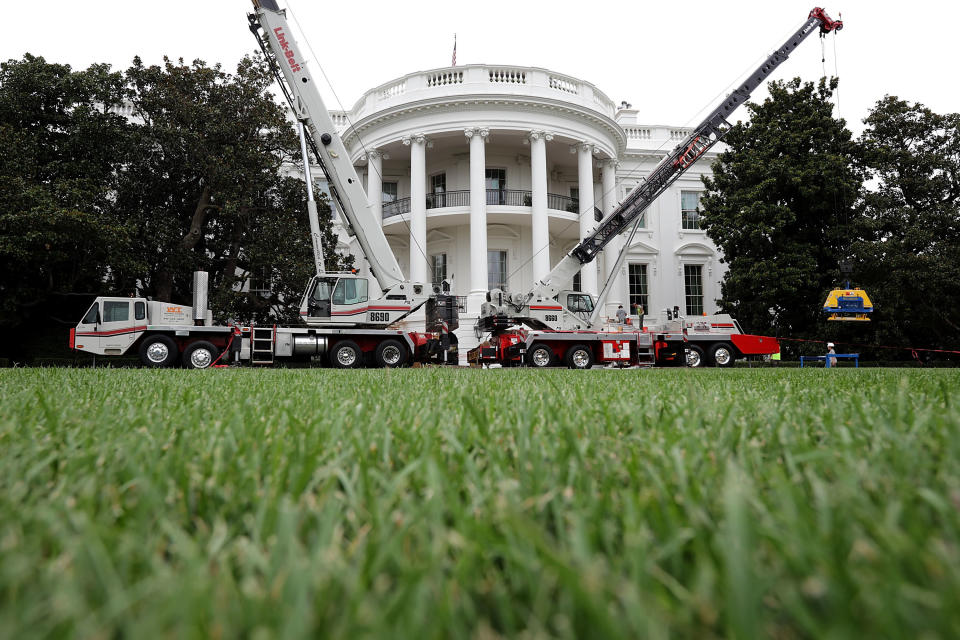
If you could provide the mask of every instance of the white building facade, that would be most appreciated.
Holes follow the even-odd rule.
[[[462,323],[469,329],[489,288],[525,293],[622,201],[690,131],[679,127],[643,125],[628,103],[618,106],[592,83],[540,68],[470,65],[413,73],[365,92],[350,111],[332,114],[358,173],[365,181],[370,202],[402,267],[412,281],[449,281],[452,293],[462,297]],[[607,300],[606,315],[613,317],[618,305],[642,304],[649,315],[678,305],[688,316],[714,312],[724,270],[718,250],[699,227],[698,202],[704,189],[701,181],[716,153],[711,152],[697,163],[648,209]],[[610,243],[596,263],[586,266],[569,286],[596,296],[627,237],[623,236]]]

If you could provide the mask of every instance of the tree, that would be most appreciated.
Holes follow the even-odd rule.
[[[878,101],[865,121],[867,127],[861,137],[865,166],[877,186],[864,196],[863,241],[856,246],[861,275],[875,306],[874,323],[878,340],[888,344],[946,349],[960,349],[960,114],[937,114],[920,104],[912,104],[891,95]]]
[[[10,60],[0,65],[0,159],[0,326],[9,327],[32,322],[32,314],[56,294],[74,291],[95,291],[100,289],[104,264],[125,262],[127,258],[121,247],[129,231],[125,224],[108,216],[116,186],[117,169],[129,158],[131,128],[124,118],[110,110],[120,102],[123,94],[123,77],[105,65],[94,65],[81,72],[28,54],[21,60]]]
[[[1,337],[0,352],[21,359],[31,354],[22,348],[28,333],[39,333],[52,317],[72,325],[81,310],[63,304],[70,293],[127,295],[134,292],[176,302],[190,302],[191,272],[203,268],[211,273],[210,299],[219,319],[293,321],[303,288],[313,269],[303,181],[289,175],[299,147],[286,111],[268,91],[273,79],[262,56],[244,58],[233,75],[199,61],[146,67],[138,58],[124,75],[103,64],[77,71],[30,55],[0,65],[0,141],[5,149],[0,159],[0,326],[20,328]],[[318,204],[327,245],[333,247],[329,205],[324,200]],[[250,276],[270,284],[259,292],[241,291]],[[351,258],[330,255],[327,269],[344,268]]]
[[[712,165],[713,177],[703,179],[709,193],[702,199],[703,227],[721,250],[729,267],[722,283],[721,309],[732,314],[752,330],[800,335],[812,333],[820,327],[822,302],[839,279],[839,264],[849,251],[850,236],[856,216],[853,208],[864,182],[856,163],[857,147],[843,121],[833,117],[830,99],[838,81],[803,84],[799,78],[786,82],[771,82],[770,95],[762,104],[747,103],[751,121],[735,125],[723,140],[728,147]]]
[[[144,293],[162,300],[190,300],[191,273],[199,268],[210,272],[211,305],[221,319],[248,320],[282,312],[298,302],[300,293],[291,296],[291,275],[295,275],[301,289],[313,270],[302,181],[285,177],[289,163],[294,162],[300,149],[286,111],[268,91],[274,79],[261,56],[243,58],[233,75],[197,59],[190,65],[166,59],[164,66],[144,66],[138,58],[127,72],[128,95],[135,117],[143,123],[137,127],[138,154],[123,173],[117,205],[121,211],[135,212],[140,219],[131,249],[149,264],[145,272],[117,275],[127,286],[138,282]],[[238,291],[249,275],[272,282],[267,295]],[[329,228],[329,207],[322,222]]]

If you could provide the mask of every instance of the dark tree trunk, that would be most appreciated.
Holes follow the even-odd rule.
[[[190,229],[183,238],[177,250],[188,254],[196,247],[203,235],[203,230],[209,210],[216,207],[210,205],[211,191],[209,186],[204,186],[192,216]],[[173,289],[173,279],[172,266],[169,262],[158,271],[156,278],[156,283],[154,289],[156,299],[163,301],[172,301]]]

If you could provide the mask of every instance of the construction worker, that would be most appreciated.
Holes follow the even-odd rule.
[[[621,303],[618,307],[616,314],[617,323],[623,325],[625,322],[628,315]]]
[[[827,346],[827,351],[828,363],[829,367],[834,367],[837,363],[837,358],[832,356],[836,353],[834,343],[828,341]]]

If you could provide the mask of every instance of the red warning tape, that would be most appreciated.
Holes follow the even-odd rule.
[[[873,349],[909,350],[914,358],[919,360],[918,352],[925,352],[951,354],[960,355],[960,350],[949,350],[926,348],[903,347],[880,345],[868,345],[864,344],[831,340],[819,340],[790,338],[778,337],[778,341],[804,342],[825,344],[832,341],[836,344],[842,344],[860,348]]]

